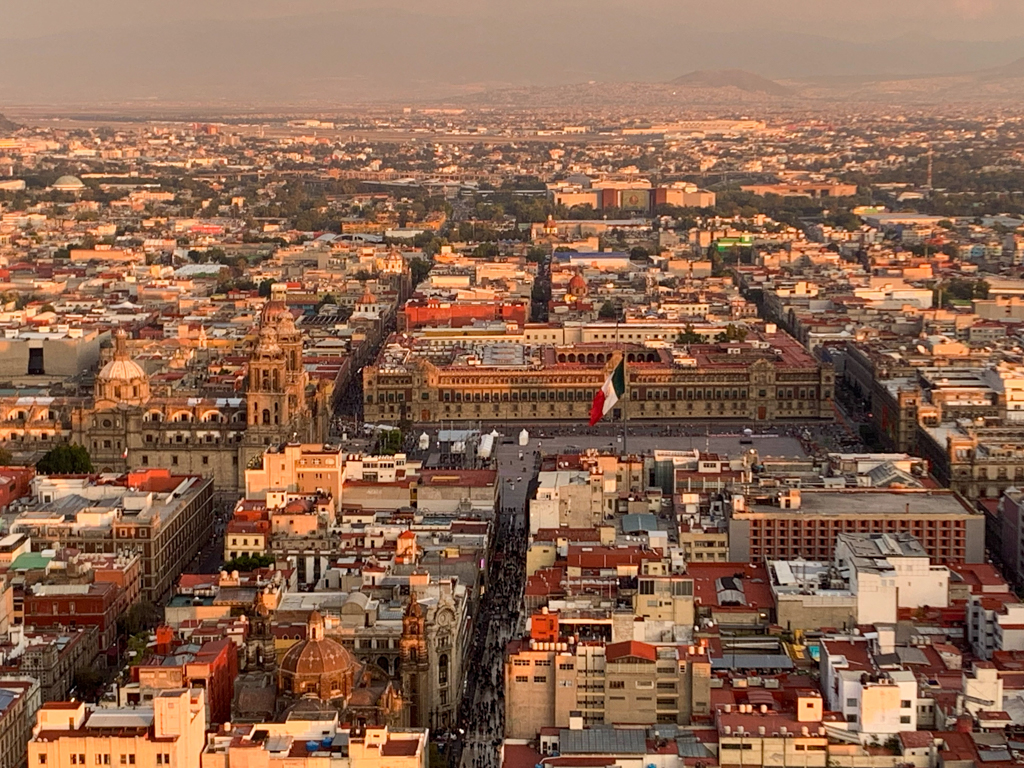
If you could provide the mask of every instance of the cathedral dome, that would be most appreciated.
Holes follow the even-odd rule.
[[[588,288],[586,280],[577,272],[570,280],[569,285],[569,292],[575,296],[585,296],[588,292]]]
[[[373,305],[377,303],[377,297],[372,293],[367,286],[359,300],[359,304],[364,305]]]
[[[149,379],[144,369],[129,357],[126,344],[127,335],[123,329],[119,329],[114,334],[115,350],[113,359],[103,366],[96,376],[95,393],[97,400],[138,405],[149,399]]]
[[[115,357],[98,372],[97,377],[100,381],[119,381],[130,382],[148,378],[143,368],[132,360],[128,355],[125,342],[128,335],[121,329],[115,332]]]
[[[282,660],[279,675],[279,690],[295,695],[315,694],[322,700],[348,696],[352,691],[356,675],[361,669],[361,665],[342,644],[324,635],[324,619],[318,611],[312,611],[307,624],[307,640],[296,643],[289,649]]]
[[[146,377],[145,371],[140,365],[129,359],[122,360],[118,359],[114,359],[106,364],[98,373],[97,378],[103,381],[132,381],[142,379]]]

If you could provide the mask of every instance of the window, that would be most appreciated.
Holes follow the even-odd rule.
[[[621,680],[613,680],[608,682],[608,688],[613,690],[624,689],[625,687],[625,682]]]
[[[202,464],[204,465],[208,465],[209,463],[209,456],[203,454],[202,459]]]
[[[520,683],[525,683],[529,682],[529,677],[527,676],[516,676],[515,678],[515,682]]]
[[[849,723],[856,723],[857,721],[857,715],[855,714],[848,714],[846,717],[846,721]]]
[[[172,465],[177,466],[178,464],[178,456],[176,455],[172,455],[171,460]]]
[[[45,754],[39,754],[39,764],[46,764],[47,760],[46,761],[47,755]]]
[[[909,724],[911,721],[911,717],[908,715],[903,715],[900,719],[901,724]]]
[[[901,700],[900,707],[903,709],[907,709],[911,708],[912,704],[913,703],[909,700]]]
[[[574,668],[574,664],[572,663],[561,663],[563,664],[559,664],[559,669],[562,670],[573,670]]]
[[[535,683],[546,683],[546,676],[540,675],[538,676],[534,676],[533,681]]]
[[[846,702],[846,706],[849,707],[856,707],[857,705],[857,699],[855,698],[847,698]]]
[[[141,464],[144,465],[148,465],[149,463],[149,459],[148,455],[142,455],[141,458]]]

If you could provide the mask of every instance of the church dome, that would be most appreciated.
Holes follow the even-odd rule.
[[[367,286],[359,300],[360,305],[373,305],[377,303],[377,297],[372,293]]]
[[[83,182],[75,176],[66,175],[58,178],[52,185],[52,189],[59,191],[82,191],[85,187]]]
[[[101,381],[119,381],[130,382],[148,378],[143,368],[128,356],[125,341],[127,337],[124,331],[119,329],[115,334],[115,357],[99,371],[97,378]]]
[[[123,329],[119,329],[114,334],[115,350],[113,359],[103,366],[97,375],[95,385],[95,395],[98,401],[139,405],[149,400],[149,379],[144,369],[129,357],[126,344],[127,335]]]
[[[297,643],[289,649],[282,660],[279,675],[279,687],[282,692],[298,696],[315,693],[322,701],[348,696],[352,691],[356,675],[362,667],[352,654],[340,643],[324,635],[324,619],[318,611],[312,611],[307,624],[307,639]]]
[[[577,272],[570,280],[569,285],[569,292],[576,296],[585,296],[588,291],[587,281]]]
[[[145,370],[139,365],[130,359],[122,360],[116,359],[109,362],[102,368],[98,374],[99,379],[105,381],[111,381],[115,380],[126,381],[131,381],[146,378]]]

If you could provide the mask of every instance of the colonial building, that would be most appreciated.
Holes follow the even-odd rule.
[[[387,677],[371,666],[361,663],[337,640],[326,636],[324,617],[315,609],[307,620],[306,639],[292,646],[284,655],[278,673],[278,693],[287,699],[298,699],[297,708],[302,711],[305,701],[317,701],[329,704],[340,713],[349,712],[349,720],[374,725],[399,724],[403,718],[403,701]]]
[[[127,334],[119,329],[114,335],[113,357],[97,373],[92,398],[22,397],[0,398],[0,440],[15,448],[36,447],[43,450],[62,442],[75,442],[87,448],[98,471],[120,472],[132,468],[161,467],[176,473],[197,474],[212,478],[217,490],[243,490],[245,466],[268,446],[291,440],[322,444],[326,437],[333,393],[329,384],[312,385],[303,367],[303,338],[279,292],[265,305],[255,339],[248,350],[248,373],[244,390],[217,397],[199,387],[177,392],[171,387],[156,395],[149,374],[129,356]]]
[[[516,421],[559,420],[586,421],[594,395],[619,357],[626,360],[627,395],[613,416],[620,419],[623,407],[629,420],[702,419],[772,422],[783,420],[833,419],[833,369],[811,357],[798,342],[783,332],[757,334],[751,341],[683,345],[592,342],[574,345],[496,343],[440,348],[422,345],[405,337],[393,337],[374,365],[363,369],[365,419],[375,422],[466,420],[490,419]]]

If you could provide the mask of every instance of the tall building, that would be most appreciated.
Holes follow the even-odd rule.
[[[710,714],[711,660],[703,646],[646,643],[633,640],[609,643],[601,640],[579,641],[570,636],[560,636],[558,614],[544,612],[533,616],[530,637],[510,643],[505,659],[505,736],[514,739],[533,739],[546,727],[568,728],[572,714],[581,712],[584,725],[618,724],[651,725],[659,723],[686,724]]]
[[[202,754],[206,741],[206,717],[205,692],[201,689],[165,690],[154,697],[152,706],[127,709],[93,709],[83,702],[53,702],[45,704],[37,713],[37,722],[28,745],[28,764],[33,767],[60,768],[86,766],[170,766],[174,768],[200,768]]]
[[[0,768],[19,768],[26,765],[26,746],[32,735],[32,729],[37,711],[42,704],[39,681],[32,677],[0,676]]]

